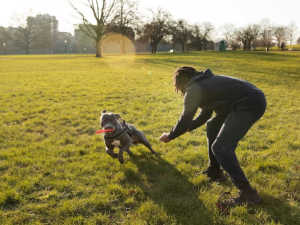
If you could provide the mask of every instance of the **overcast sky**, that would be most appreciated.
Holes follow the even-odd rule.
[[[291,21],[295,21],[300,30],[300,0],[287,0],[283,1],[275,0],[253,0],[249,1],[231,0],[222,1],[220,0],[208,0],[204,1],[198,0],[139,0],[139,11],[146,12],[148,7],[155,9],[159,7],[170,12],[175,19],[185,19],[191,23],[208,21],[213,23],[217,27],[225,23],[232,23],[239,27],[244,26],[250,23],[255,23],[264,18],[268,18],[276,25],[288,25]],[[59,31],[73,33],[74,28],[73,24],[78,23],[72,15],[76,15],[66,0],[1,0],[0,13],[0,26],[7,26],[12,25],[10,17],[13,12],[25,12],[32,8],[35,13],[45,14],[47,13],[57,18],[59,22]],[[80,0],[70,0],[76,4],[80,2]]]

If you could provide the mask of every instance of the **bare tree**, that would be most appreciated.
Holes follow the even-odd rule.
[[[170,33],[170,41],[172,45],[172,49],[174,53],[175,49],[175,46],[178,42],[179,44],[178,39],[178,34],[179,32],[177,28],[178,25],[177,24],[178,21],[172,20],[170,23],[169,31]]]
[[[212,35],[215,29],[213,25],[209,22],[204,22],[200,24],[195,24],[192,29],[193,35],[193,46],[198,50],[196,51],[201,51],[204,45],[205,49],[207,44],[212,38]]]
[[[71,0],[67,0],[72,7],[77,13],[82,21],[82,24],[78,26],[80,30],[90,37],[95,41],[97,51],[96,52],[96,57],[102,57],[101,48],[101,39],[105,34],[109,32],[111,27],[116,21],[118,17],[118,6],[119,0],[101,0],[101,2],[97,0],[85,0],[84,6],[88,7],[90,9],[95,20],[95,22],[91,22],[87,19],[87,15],[84,15],[83,10],[82,11],[71,2]]]
[[[137,2],[128,0],[120,0],[120,6],[118,10],[118,15],[119,15],[115,23],[111,28],[110,31],[120,33],[123,35],[120,41],[121,47],[121,51],[124,55],[126,53],[125,50],[125,45],[128,40],[134,41],[135,37],[135,33],[132,27],[139,21],[137,7]],[[125,37],[125,36],[129,38],[125,38]]]
[[[273,34],[276,39],[278,48],[280,48],[281,43],[287,41],[288,37],[288,28],[285,26],[276,26],[273,31]]]
[[[243,50],[247,50],[247,39],[248,33],[246,28],[240,27],[242,28],[239,28],[235,29],[235,33],[234,31],[235,35],[236,41],[241,42],[242,42],[243,46]]]
[[[42,21],[38,20],[31,16],[34,12],[32,10],[28,10],[30,11],[24,13],[20,13],[14,12],[11,17],[13,23],[18,27],[14,29],[13,28],[11,33],[9,33],[13,43],[13,45],[20,49],[25,51],[25,54],[29,54],[30,50],[31,50],[38,47],[40,43],[40,40],[43,39],[43,35],[45,27],[43,26]]]
[[[295,22],[293,20],[288,26],[288,28],[287,35],[290,42],[290,45],[292,45],[292,43],[293,43],[295,39],[297,34],[298,34],[298,28]]]
[[[146,42],[150,43],[151,47],[151,52],[156,54],[157,50],[157,45],[163,38],[169,34],[170,34],[170,30],[171,16],[168,12],[163,10],[160,8],[156,10],[149,10],[152,14],[152,18],[146,23],[145,23],[139,31],[140,36],[138,40],[142,42]]]
[[[232,45],[235,39],[235,25],[231,23],[226,23],[222,25],[219,29],[222,35],[223,35],[228,47]]]
[[[248,25],[247,30],[247,38],[248,44],[247,49],[250,50],[251,48],[251,43],[259,36],[260,30],[260,26],[257,24],[250,24],[252,25]]]
[[[175,40],[179,43],[180,43],[182,50],[182,52],[185,52],[185,47],[189,40],[191,36],[191,29],[189,25],[186,20],[181,19],[179,20],[178,20],[176,28],[177,32],[175,38]]]
[[[262,19],[259,23],[260,27],[260,38],[262,46],[267,46],[268,42],[269,44],[272,38],[271,31],[273,29],[273,25],[272,25],[270,20],[268,18],[264,18],[266,19]]]
[[[259,35],[259,30],[260,32],[259,25],[255,24],[251,24],[246,27],[242,28],[240,28],[236,29],[235,32],[236,40],[242,42],[243,44],[243,50],[250,50],[251,48],[251,42],[256,39]]]

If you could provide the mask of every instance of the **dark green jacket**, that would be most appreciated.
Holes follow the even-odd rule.
[[[191,131],[206,123],[207,120],[211,118],[213,112],[220,115],[227,114],[233,109],[246,110],[252,107],[251,105],[247,104],[247,100],[257,93],[262,93],[262,91],[250,83],[244,80],[222,75],[214,75],[210,69],[199,72],[193,77],[192,77],[187,86],[184,98],[184,108],[181,116],[177,123],[170,132],[169,137],[170,139],[174,139],[184,133],[188,130]],[[199,107],[201,110],[197,117],[193,121],[193,119]]]

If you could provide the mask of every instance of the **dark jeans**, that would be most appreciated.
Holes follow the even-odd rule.
[[[207,122],[208,153],[210,164],[213,170],[219,170],[221,165],[224,170],[225,170],[236,187],[241,190],[247,190],[251,189],[249,182],[240,166],[235,153],[235,150],[239,141],[243,138],[254,123],[264,114],[266,107],[266,101],[262,92],[259,92],[254,95],[246,102],[248,104],[239,105],[233,108],[230,113],[223,115],[217,115],[209,120]]]

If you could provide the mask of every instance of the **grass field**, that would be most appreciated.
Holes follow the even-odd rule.
[[[202,224],[300,224],[300,79],[300,52],[202,52],[145,54],[107,57],[98,59],[91,55],[63,56],[0,56],[0,224],[151,224],[155,225],[170,224],[195,225]],[[175,68],[182,65],[190,65],[202,70],[209,68],[216,74],[228,75],[248,80],[264,91],[268,104],[265,115],[257,122],[240,143],[236,151],[242,167],[253,187],[257,188],[263,200],[263,205],[248,208],[244,206],[235,208],[228,217],[220,215],[215,203],[222,191],[231,191],[234,195],[238,192],[229,180],[223,185],[210,184],[204,175],[196,175],[208,166],[205,126],[186,134],[167,144],[161,143],[157,138],[164,132],[169,132],[176,122],[182,111],[182,98],[174,90],[171,78]],[[124,155],[125,161],[123,165],[106,154],[102,136],[94,133],[100,128],[99,117],[103,109],[120,114],[125,120],[144,132],[160,157],[156,158],[143,145],[131,147],[134,156]]]

